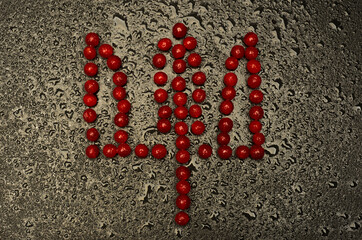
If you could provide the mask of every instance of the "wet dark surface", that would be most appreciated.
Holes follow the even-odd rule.
[[[118,3],[107,1],[57,1],[52,3],[45,1],[0,1],[0,51],[2,55],[0,62],[0,239],[264,239],[361,239],[361,108],[361,4],[356,1],[272,1],[190,1],[126,1]],[[175,160],[174,134],[161,135],[156,132],[157,110],[152,95],[156,87],[151,78],[155,71],[150,63],[156,51],[156,42],[163,37],[171,37],[172,24],[183,21],[198,41],[197,51],[203,58],[201,69],[207,76],[206,90],[208,95],[203,107],[207,133],[199,137],[192,137],[191,184],[191,222],[184,228],[174,224],[176,190],[174,170],[178,165]],[[227,161],[218,159],[215,154],[208,160],[200,160],[194,152],[199,143],[211,143],[215,152],[220,92],[223,86],[222,78],[226,71],[223,65],[233,45],[242,43],[241,37],[251,30],[259,35],[260,60],[263,69],[261,90],[265,93],[263,131],[266,136],[266,155],[262,161],[231,159]],[[131,134],[129,141],[132,149],[139,141],[149,146],[160,142],[167,145],[169,153],[165,160],[137,159],[133,154],[126,159],[117,158],[109,160],[102,156],[95,160],[88,160],[83,152],[88,143],[84,133],[89,126],[96,126],[101,132],[100,146],[113,142],[112,136],[116,129],[112,120],[117,111],[115,100],[110,96],[113,86],[111,73],[102,59],[94,60],[101,67],[97,79],[100,86],[99,103],[95,109],[101,115],[95,124],[86,124],[81,117],[85,107],[82,101],[84,81],[88,79],[82,72],[86,61],[82,54],[85,35],[91,31],[99,33],[102,43],[111,43],[124,63],[122,69],[130,77],[127,85],[128,97],[133,107],[127,129]],[[251,134],[247,131],[249,102],[247,98],[250,91],[246,86],[247,71],[239,67],[236,72],[239,78],[236,88],[235,109],[231,116],[234,121],[231,144],[233,148],[241,144],[250,144]],[[169,62],[165,71],[172,80],[173,75]],[[195,70],[188,69],[184,76],[190,77]],[[187,94],[195,88],[189,81]]]

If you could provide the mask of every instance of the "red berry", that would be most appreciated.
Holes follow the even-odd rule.
[[[182,211],[178,213],[177,213],[175,217],[175,221],[178,225],[183,226],[185,226],[189,221],[189,215],[186,213]]]
[[[108,144],[104,146],[103,150],[103,154],[108,158],[112,158],[116,156],[117,152],[117,147],[112,144]]]
[[[97,145],[89,145],[86,149],[86,154],[88,158],[93,159],[98,157],[99,153],[99,149]]]
[[[258,121],[253,121],[249,124],[249,128],[250,132],[255,133],[256,133],[260,132],[262,128],[262,124]]]
[[[219,130],[222,132],[230,132],[233,126],[233,121],[229,118],[224,118],[220,119],[220,120],[218,124]]]
[[[234,86],[237,84],[238,79],[236,75],[236,74],[230,72],[230,73],[225,74],[224,78],[223,81],[224,79],[224,84],[227,86],[233,87]]]
[[[254,144],[257,145],[262,145],[265,141],[265,137],[262,133],[258,132],[260,133],[256,133],[254,134],[252,139]]]
[[[252,103],[253,103],[257,104],[262,102],[263,100],[263,93],[259,90],[254,90],[250,93],[249,98]]]
[[[164,158],[167,154],[167,150],[165,146],[160,144],[157,144],[153,146],[152,151],[152,156],[157,159],[161,159]]]
[[[187,50],[192,50],[196,48],[197,44],[197,40],[193,37],[189,36],[190,37],[186,37],[183,41],[183,44]]]
[[[249,148],[246,146],[239,146],[238,148],[237,146],[236,152],[235,150],[236,156],[240,159],[246,159],[249,155]]]
[[[264,113],[263,109],[259,106],[254,106],[249,110],[249,114],[250,118],[255,119],[253,120],[258,120],[262,118],[264,114]]]
[[[172,46],[172,41],[168,38],[163,38],[159,40],[158,44],[158,48],[162,51],[168,51]]]
[[[93,80],[90,80],[86,81],[86,82],[84,86],[84,88],[88,93],[92,94],[96,93],[99,89],[99,86],[97,81]]]
[[[166,90],[162,89],[157,89],[154,93],[154,98],[156,102],[161,103],[165,102],[167,100],[168,96],[168,94]]]
[[[198,154],[200,158],[205,159],[209,158],[212,154],[212,149],[210,145],[208,144],[203,144],[201,145],[200,145],[198,150]]]
[[[230,141],[230,137],[228,133],[226,132],[223,132],[219,133],[217,137],[217,141],[219,145],[228,145]]]
[[[167,133],[170,132],[171,128],[171,122],[167,119],[159,119],[157,124],[157,128],[159,132],[163,133]]]
[[[185,36],[187,32],[187,27],[182,23],[176,23],[173,28],[172,33],[173,31],[173,36],[178,39],[181,38],[185,37]]]
[[[132,151],[130,147],[127,143],[121,143],[118,147],[117,152],[118,150],[118,155],[122,157],[126,157],[130,155]]]
[[[181,135],[182,136],[178,136],[176,140],[176,147],[181,150],[185,150],[189,148],[190,146],[190,141],[188,137]]]
[[[91,32],[92,33],[88,33],[85,38],[85,40],[86,44],[90,46],[95,47],[99,44],[99,38],[98,34]]]
[[[220,146],[218,149],[218,154],[220,158],[225,160],[230,158],[232,154],[232,150],[231,147],[227,146],[228,145],[222,145],[224,146]]]
[[[179,194],[188,194],[191,188],[190,184],[188,184],[190,183],[184,180],[179,181],[176,185],[176,189]]]
[[[157,68],[161,69],[164,68],[164,67],[166,63],[166,57],[162,54],[156,54],[155,56],[154,54],[153,61],[153,65]]]
[[[116,142],[121,143],[126,143],[128,139],[128,133],[126,131],[122,130],[118,130],[114,135],[114,138]]]
[[[117,100],[119,101],[125,98],[126,96],[126,91],[123,87],[119,86],[118,86],[114,88],[113,93],[113,97]]]
[[[97,116],[96,112],[92,109],[86,109],[83,114],[83,117],[86,122],[91,123],[95,121],[97,117]]]
[[[188,56],[187,61],[189,65],[189,66],[193,67],[197,67],[200,66],[202,59],[200,55],[196,53],[192,53]]]
[[[241,59],[244,55],[244,51],[245,53],[244,47],[240,45],[235,45],[231,50],[231,56],[236,57],[234,58]]]
[[[188,127],[186,123],[184,122],[177,122],[174,127],[175,131],[177,135],[186,135],[188,131]]]
[[[229,86],[227,86],[222,90],[221,94],[223,98],[223,99],[227,100],[231,100],[236,96],[236,92],[234,88]]]
[[[172,109],[168,106],[163,106],[159,108],[158,112],[158,116],[161,118],[167,118],[171,117],[172,113]]]
[[[246,47],[245,54],[246,59],[250,60],[252,59],[256,59],[258,55],[258,53],[259,53],[257,48],[253,47],[248,47],[247,49]]]
[[[176,200],[176,205],[179,209],[184,210],[190,207],[191,200],[190,199],[187,195],[182,194],[178,196]]]
[[[188,117],[188,112],[187,108],[183,106],[181,106],[177,107],[174,111],[174,114],[176,118],[182,120],[186,119],[187,115]]]
[[[200,121],[195,121],[191,126],[191,130],[193,134],[197,135],[201,135],[205,130],[205,126],[204,123],[203,123]]]
[[[237,58],[232,56],[232,57],[227,58],[225,62],[225,65],[228,70],[235,70],[238,66],[239,63]]]
[[[176,175],[179,180],[187,180],[190,176],[191,174],[189,168],[188,168],[184,166],[181,166],[176,169]]]
[[[187,163],[190,159],[190,155],[188,151],[186,150],[179,150],[176,155],[176,159],[179,163],[183,164]]]
[[[113,74],[113,80],[114,84],[118,86],[122,86],[126,85],[127,81],[127,75],[125,73],[121,72],[117,72]]]
[[[185,93],[181,92],[178,92],[174,94],[173,99],[174,103],[178,106],[182,106],[186,104],[187,102],[187,95]]]
[[[189,112],[190,116],[193,118],[197,118],[201,116],[202,114],[202,110],[200,106],[195,104],[191,106],[190,105]]]
[[[201,72],[198,72],[194,73],[192,77],[192,81],[195,85],[199,85],[200,86],[204,84],[206,80],[206,76],[205,73]]]
[[[96,51],[96,49],[94,47],[88,46],[84,48],[83,53],[86,59],[91,60],[95,58],[97,54]]]
[[[252,159],[258,160],[263,158],[264,154],[264,150],[261,146],[255,145],[253,145],[250,149],[250,155]]]
[[[174,61],[173,64],[173,69],[175,73],[180,74],[184,72],[185,72],[186,68],[186,62],[182,59],[178,59]]]
[[[258,73],[261,69],[261,67],[260,62],[254,59],[250,60],[247,63],[247,69],[250,73],[254,74]]]
[[[109,69],[116,71],[117,70],[121,67],[122,63],[121,59],[117,56],[113,55],[109,57],[108,57],[107,61],[107,65]]]
[[[97,141],[98,139],[100,134],[99,133],[97,129],[95,128],[90,128],[89,130],[88,128],[86,135],[88,140],[91,141]]]
[[[227,100],[223,101],[220,105],[220,111],[222,114],[227,115],[231,114],[234,108],[233,104],[230,100]]]
[[[257,44],[258,40],[258,38],[256,34],[252,32],[247,33],[244,37],[244,43],[248,46],[255,46]]]
[[[249,76],[249,77],[247,81],[248,86],[253,89],[258,88],[260,86],[261,82],[261,77],[258,75],[253,75]]]
[[[205,100],[206,96],[206,92],[202,89],[195,89],[192,94],[192,96],[193,100],[197,103],[201,103]]]
[[[106,58],[108,58],[113,55],[113,47],[111,45],[107,44],[103,44],[99,47],[98,51],[101,57]]]
[[[180,44],[176,44],[172,49],[172,53],[173,57],[177,59],[182,58],[183,58],[186,52],[186,50],[184,46]]]
[[[129,101],[124,99],[122,100],[120,100],[117,105],[117,108],[120,113],[128,113],[130,111],[131,107],[131,105]]]
[[[127,115],[123,113],[117,113],[114,119],[114,123],[119,127],[124,127],[128,125],[129,121],[129,119]]]
[[[149,151],[146,145],[142,144],[138,144],[135,149],[135,153],[137,157],[138,156],[140,158],[146,158],[148,155]]]
[[[86,75],[91,76],[91,77],[96,75],[98,71],[98,68],[96,64],[92,63],[87,63],[84,67],[84,71]]]
[[[176,91],[181,91],[185,90],[186,86],[186,82],[185,79],[179,76],[178,76],[173,79],[171,84],[173,89]]]
[[[97,97],[95,95],[87,93],[83,98],[83,101],[88,107],[92,107],[96,105],[97,103]]]
[[[154,79],[154,83],[157,85],[165,85],[167,83],[168,77],[166,73],[162,72],[157,72],[156,74],[155,72]]]

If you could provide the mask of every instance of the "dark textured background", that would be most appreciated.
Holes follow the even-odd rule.
[[[0,0],[0,78],[0,239],[233,239],[361,239],[362,212],[361,207],[361,66],[361,1],[192,1],[127,1],[121,2],[101,1],[22,1]],[[203,57],[202,69],[208,76],[206,87],[208,97],[203,107],[207,133],[200,137],[193,137],[191,192],[192,204],[188,212],[192,218],[189,225],[183,228],[174,225],[176,191],[174,133],[165,137],[155,132],[157,109],[151,94],[156,88],[152,80],[154,70],[149,61],[157,51],[155,43],[162,37],[171,37],[172,24],[183,21],[199,43],[197,50]],[[85,76],[82,69],[86,61],[82,54],[85,34],[91,31],[99,33],[103,43],[112,43],[124,63],[122,70],[130,76],[127,89],[133,108],[128,129],[132,134],[129,142],[133,148],[139,141],[151,145],[159,141],[168,145],[169,153],[165,160],[159,161],[152,159],[139,160],[133,155],[126,159],[107,160],[102,155],[96,160],[88,160],[83,152],[86,146],[85,131],[88,126],[82,119]],[[218,108],[225,70],[223,64],[233,45],[242,43],[241,37],[250,30],[258,33],[263,82],[261,88],[265,94],[263,128],[266,138],[266,156],[262,161],[240,160],[221,161],[215,156],[206,161],[198,158],[194,153],[200,142],[209,142],[216,148],[216,125],[219,118]],[[106,67],[103,60],[98,59],[100,91],[97,112],[102,114],[95,125],[102,131],[100,144],[110,143],[115,129],[112,119],[116,111],[115,102],[110,94],[113,87],[112,74]],[[239,78],[233,118],[236,125],[232,133],[231,147],[250,142],[251,135],[246,129],[249,119],[246,112],[250,107],[247,97],[250,90],[245,85],[246,71],[240,67],[237,71]],[[194,86],[190,83],[186,92],[190,93]],[[189,69],[185,75],[190,77],[193,71]],[[167,68],[170,78],[175,75]]]

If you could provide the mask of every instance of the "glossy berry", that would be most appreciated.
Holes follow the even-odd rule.
[[[126,143],[128,139],[128,133],[125,131],[121,129],[122,130],[118,130],[114,135],[114,138],[116,142],[121,143]]]
[[[175,131],[177,135],[186,135],[188,131],[188,127],[186,123],[184,122],[177,122],[174,127]]]
[[[98,82],[94,80],[89,80],[85,82],[84,87],[85,91],[89,93],[89,94],[93,94],[97,92],[98,92],[99,88]]]
[[[173,28],[172,32],[174,37],[178,39],[181,38],[185,37],[185,36],[187,32],[187,27],[182,23],[176,23]]]
[[[162,72],[157,72],[157,74],[156,72],[154,76],[153,80],[154,78],[154,83],[157,85],[162,86],[166,84],[168,79],[168,77],[166,73]]]
[[[85,94],[83,98],[83,102],[84,102],[86,106],[91,107],[95,106],[97,103],[97,97],[95,95],[87,93],[88,94]]]
[[[200,66],[202,59],[200,55],[196,53],[191,53],[188,57],[187,59],[188,65],[192,67],[196,67]]]
[[[254,144],[257,145],[262,145],[265,141],[265,137],[262,133],[258,132],[260,133],[256,133],[254,134],[252,139]]]
[[[162,54],[158,54],[154,55],[152,62],[153,60],[153,64],[156,68],[161,69],[165,67],[166,61],[166,57]]]
[[[128,113],[130,111],[131,107],[131,105],[129,101],[125,99],[121,100],[120,100],[117,105],[117,108],[120,113]]]
[[[224,145],[219,147],[217,153],[218,151],[218,155],[220,158],[225,160],[230,158],[232,154],[232,150],[231,147],[227,146],[228,145]]]
[[[99,44],[99,38],[98,34],[91,32],[92,33],[88,33],[85,38],[85,40],[86,44],[90,46],[95,47]]]
[[[228,145],[230,141],[230,137],[228,133],[226,132],[223,132],[219,133],[217,137],[217,141],[219,145]]]
[[[178,196],[176,200],[176,205],[179,209],[184,210],[190,207],[191,200],[190,199],[187,195],[182,194]]]
[[[205,130],[205,126],[203,122],[199,121],[195,121],[191,126],[191,130],[193,134],[197,135],[201,135]]]
[[[119,86],[118,86],[114,88],[113,93],[113,97],[117,100],[119,101],[125,98],[126,96],[126,91],[123,87]]]
[[[121,60],[118,56],[113,55],[109,57],[108,57],[107,61],[107,65],[109,69],[116,71],[120,68],[122,64]]]
[[[97,116],[96,112],[92,109],[86,109],[83,114],[83,118],[87,123],[91,123],[95,121],[97,117]]]
[[[142,144],[138,144],[135,149],[135,155],[140,158],[146,158],[148,156],[149,150],[146,145]]]
[[[191,173],[189,169],[190,168],[188,168],[184,166],[181,166],[176,169],[176,177],[180,180],[186,180],[190,177]]]
[[[221,94],[223,99],[226,100],[231,100],[236,96],[236,92],[234,88],[235,87],[231,87],[227,86],[222,90]]]
[[[181,150],[185,150],[189,148],[190,146],[190,141],[188,137],[184,136],[178,136],[176,140],[176,147]]]
[[[250,149],[250,155],[252,159],[258,160],[263,158],[264,154],[264,150],[261,146],[255,145],[253,145]]]
[[[192,77],[192,81],[194,84],[199,86],[204,85],[205,81],[206,81],[206,77],[205,73],[201,72],[197,72],[193,74]]]
[[[178,74],[180,74],[184,72],[185,72],[186,68],[186,62],[182,59],[178,59],[174,61],[173,64],[173,71]]]
[[[261,69],[261,67],[260,62],[254,59],[250,60],[247,63],[247,69],[250,73],[254,74],[258,73]]]
[[[237,147],[237,148],[235,152],[236,156],[240,159],[244,159],[248,158],[249,154],[249,148],[246,146],[241,146]]]
[[[233,127],[233,121],[229,118],[224,118],[220,119],[220,120],[218,124],[218,127],[221,132],[230,132]]]
[[[192,94],[192,96],[193,100],[197,103],[201,103],[205,100],[206,96],[206,92],[202,89],[195,89]]]
[[[176,91],[184,91],[186,87],[186,83],[185,79],[179,76],[178,76],[173,79],[171,84],[173,89]]]
[[[193,118],[199,118],[202,114],[202,109],[199,105],[193,104],[195,105],[190,106],[189,111],[190,116]]]
[[[210,145],[208,144],[203,144],[199,146],[198,150],[198,154],[200,158],[205,159],[209,158],[212,154],[212,149]]]
[[[250,93],[249,98],[252,103],[253,103],[257,104],[262,102],[263,100],[263,93],[259,90],[254,90]]]
[[[176,44],[172,49],[172,54],[175,59],[183,58],[186,52],[186,48],[181,44]]]
[[[157,144],[153,146],[152,151],[152,156],[157,159],[161,159],[164,158],[167,154],[167,150],[165,146],[160,144]]]
[[[177,162],[182,163],[180,164],[184,164],[187,163],[190,159],[190,155],[188,151],[186,150],[179,150],[176,155],[176,158]]]
[[[93,142],[98,140],[100,134],[99,133],[97,129],[95,128],[92,128],[88,129],[86,134],[87,138],[89,141],[93,141]]]
[[[116,72],[115,74],[114,72],[112,79],[113,77],[113,83],[118,86],[122,86],[126,85],[127,81],[127,75],[125,73],[121,72]]]
[[[254,75],[256,74],[249,76],[248,80],[247,81],[248,86],[253,89],[258,88],[260,86],[261,82],[261,77],[258,75]]]
[[[123,113],[117,113],[114,119],[114,123],[119,127],[124,127],[128,125],[129,121],[129,119],[127,115]]]
[[[244,37],[244,43],[248,46],[255,46],[257,44],[258,40],[258,38],[256,34],[252,32],[247,33]]]
[[[236,45],[232,47],[231,51],[230,55],[231,53],[231,56],[236,57],[234,58],[241,59],[244,55],[244,51],[245,53],[244,47],[240,45]]]
[[[159,132],[163,133],[167,133],[170,132],[171,128],[171,122],[167,119],[159,119],[157,124],[157,128]]]
[[[103,44],[99,47],[98,51],[101,57],[106,58],[108,58],[113,55],[113,47],[111,45],[107,44]]]
[[[225,62],[225,66],[228,70],[232,70],[232,71],[236,69],[237,68],[239,63],[237,58],[236,58],[232,56],[232,57],[227,58]]]
[[[185,93],[181,92],[178,92],[174,94],[173,99],[174,103],[178,106],[182,106],[186,104],[187,102],[187,95]]]
[[[220,108],[219,108],[221,113],[225,115],[227,115],[231,114],[234,108],[233,103],[229,100],[225,100],[220,104]]]
[[[84,48],[83,53],[86,59],[91,60],[95,58],[97,54],[96,49],[94,47],[88,46]]]
[[[188,194],[191,188],[190,184],[188,184],[190,183],[184,180],[179,181],[176,185],[176,189],[179,194]]]
[[[250,60],[255,59],[256,59],[259,53],[258,49],[254,47],[248,47],[247,49],[246,47],[245,54],[246,59]]]
[[[88,158],[93,159],[98,157],[99,153],[99,149],[97,145],[89,145],[86,149],[86,154]]]
[[[92,63],[87,63],[84,67],[84,71],[86,75],[91,76],[91,77],[96,75],[98,71],[98,68],[96,64]]]
[[[263,109],[259,106],[254,106],[249,110],[249,114],[250,118],[255,119],[253,120],[258,120],[262,118],[264,114],[264,113]]]
[[[162,51],[168,51],[172,46],[172,41],[168,38],[163,38],[159,40],[158,43],[158,48]]]
[[[154,98],[156,102],[161,103],[165,102],[167,100],[168,96],[168,94],[166,90],[162,89],[157,89],[154,93]]]
[[[192,50],[196,48],[197,44],[197,40],[193,37],[189,36],[190,37],[186,37],[183,41],[183,44],[186,49],[188,50]]]
[[[158,112],[158,116],[161,118],[167,118],[171,117],[172,113],[172,109],[168,106],[163,106],[159,108]]]
[[[186,119],[187,115],[188,117],[188,112],[187,108],[183,106],[181,106],[177,107],[174,111],[174,114],[176,118],[182,120]]]
[[[260,132],[262,128],[262,124],[258,121],[255,120],[255,121],[250,122],[249,127],[250,132],[255,133],[253,134]]]
[[[175,217],[175,221],[178,225],[183,226],[185,226],[189,221],[189,215],[186,213],[182,211],[178,213],[177,213]]]
[[[117,152],[118,150],[118,155],[121,157],[126,157],[130,155],[132,151],[130,147],[127,143],[121,143],[118,147]]]
[[[230,73],[225,74],[224,78],[223,79],[225,85],[228,86],[232,87],[236,85],[238,80],[237,76],[236,75],[236,74],[230,72]]]
[[[108,144],[104,146],[103,149],[103,154],[108,158],[112,158],[116,156],[118,149],[117,151],[117,147],[112,144]]]

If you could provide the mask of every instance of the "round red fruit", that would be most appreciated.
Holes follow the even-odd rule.
[[[250,155],[252,159],[258,160],[263,158],[264,154],[264,150],[261,146],[255,145],[253,145],[250,149]]]
[[[162,72],[157,72],[156,74],[155,72],[154,79],[154,83],[157,85],[161,86],[166,84],[168,79],[168,77],[166,73]]]
[[[262,133],[258,132],[260,133],[256,133],[254,134],[252,139],[254,144],[257,145],[262,145],[265,141],[265,137]]]
[[[164,158],[167,154],[167,150],[165,146],[161,144],[157,144],[153,146],[152,151],[152,156],[157,159],[161,159]]]
[[[250,93],[249,98],[252,103],[253,103],[257,104],[262,102],[263,100],[263,93],[259,90],[254,90]]]
[[[253,47],[248,47],[247,49],[246,47],[245,54],[246,59],[250,60],[255,59],[257,58],[258,54],[259,53],[257,48]]]
[[[202,114],[202,109],[199,105],[193,104],[195,105],[190,106],[189,111],[190,116],[193,118],[199,118]]]
[[[181,166],[176,169],[176,175],[179,180],[186,180],[190,177],[191,173],[189,169],[190,168],[188,168],[184,166]]]
[[[129,119],[127,115],[123,113],[117,113],[114,119],[114,123],[119,127],[124,127],[128,125],[129,121]]]
[[[179,150],[176,155],[176,158],[177,162],[182,163],[180,164],[184,164],[187,163],[190,159],[190,155],[188,151],[186,150]]]
[[[220,111],[222,114],[227,115],[231,114],[234,108],[233,104],[230,100],[227,100],[223,101],[220,105]]]
[[[230,137],[228,133],[226,132],[223,132],[219,133],[217,137],[217,141],[219,145],[228,145],[230,141]]]
[[[172,41],[168,38],[163,38],[159,40],[158,44],[158,48],[162,51],[168,51],[172,46]]]
[[[240,45],[235,45],[231,50],[231,56],[236,57],[234,58],[241,59],[244,55],[244,51],[245,53],[244,47]]]
[[[224,146],[220,146],[218,149],[218,154],[220,158],[225,160],[230,158],[232,154],[232,150],[231,147],[227,146],[228,145],[222,145]]]
[[[240,159],[244,159],[248,158],[249,154],[249,148],[246,146],[239,146],[238,148],[237,146],[236,152],[235,150],[236,156]]]
[[[187,59],[189,66],[193,67],[197,67],[200,66],[202,59],[200,55],[196,53],[191,53],[188,57]]]
[[[163,106],[159,108],[158,112],[158,116],[161,118],[167,118],[171,117],[172,113],[172,109],[168,106]]]
[[[181,44],[176,44],[172,49],[172,54],[175,59],[183,58],[186,52],[186,48]]]
[[[175,131],[177,135],[186,135],[188,131],[188,127],[186,123],[184,122],[177,122],[174,127]]]
[[[101,57],[106,58],[108,58],[113,55],[113,47],[111,45],[107,44],[103,44],[99,47],[98,51]]]
[[[173,99],[174,103],[178,106],[182,106],[186,104],[187,102],[187,95],[185,93],[181,92],[178,92],[174,94]]]
[[[227,58],[225,62],[225,66],[228,70],[232,70],[232,71],[236,69],[237,68],[239,63],[237,58],[232,56],[232,57]]]
[[[187,115],[188,117],[188,112],[187,108],[183,106],[181,106],[177,107],[174,111],[174,114],[176,118],[182,120],[186,119]]]
[[[179,194],[188,194],[191,188],[190,184],[188,184],[190,183],[184,180],[179,181],[176,185],[176,189]]]
[[[97,54],[96,51],[96,49],[95,48],[91,46],[88,46],[84,48],[83,53],[86,59],[91,60],[95,58]]]
[[[178,196],[176,200],[176,205],[179,209],[184,210],[190,207],[191,200],[190,199],[187,195],[182,194]]]
[[[178,76],[173,79],[171,84],[173,89],[176,91],[184,91],[186,87],[186,83],[185,79],[179,76]]]
[[[88,158],[93,159],[98,157],[99,153],[99,149],[97,145],[89,145],[86,149],[86,154]]]
[[[253,120],[258,120],[262,118],[264,114],[264,113],[263,109],[259,106],[254,106],[249,110],[249,114],[250,118],[255,119]]]
[[[256,34],[252,32],[247,33],[244,37],[244,43],[248,46],[255,46],[257,44],[258,40],[258,38]]]
[[[83,101],[88,107],[92,107],[96,105],[97,103],[97,97],[95,95],[87,93],[83,98]]]
[[[256,121],[252,121],[249,125],[249,128],[250,132],[255,133],[253,134],[260,132],[262,128],[262,124],[260,122],[255,120]]]
[[[198,154],[200,158],[205,159],[209,158],[212,154],[212,147],[208,144],[204,144],[200,145],[198,150]]]
[[[205,126],[203,122],[199,121],[195,121],[191,126],[191,130],[193,134],[197,135],[201,135],[205,130]]]
[[[254,74],[258,73],[261,69],[261,67],[260,62],[254,59],[250,60],[247,63],[247,69],[250,73]]]
[[[219,130],[222,132],[230,132],[233,127],[233,121],[229,118],[224,118],[220,119],[220,120],[218,124]]]
[[[146,158],[148,156],[149,150],[146,145],[142,144],[138,144],[135,149],[135,153],[137,157],[138,156],[140,158]]]
[[[186,213],[182,211],[178,213],[177,213],[175,217],[175,221],[178,225],[183,226],[185,226],[189,221],[189,215]]]
[[[183,44],[187,50],[192,50],[196,48],[197,44],[197,40],[193,37],[189,36],[190,37],[186,37],[183,41]]]
[[[96,75],[98,71],[98,68],[96,64],[92,63],[87,63],[84,67],[84,71],[86,75],[91,76],[91,77]]]
[[[86,134],[87,138],[89,141],[93,141],[93,142],[98,140],[100,134],[99,133],[97,129],[95,128],[92,128],[88,129]]]
[[[193,100],[197,103],[201,103],[205,100],[206,96],[206,92],[202,89],[195,89],[192,94],[192,96]]]
[[[91,32],[92,33],[88,33],[85,38],[85,40],[86,44],[90,46],[95,47],[99,44],[99,38],[98,34]]]
[[[127,81],[127,75],[125,73],[121,72],[117,72],[113,74],[113,80],[114,84],[118,86],[122,86],[126,85]]]
[[[113,55],[109,57],[108,57],[107,61],[107,65],[109,69],[116,71],[120,68],[122,64],[121,60],[118,56]]]
[[[83,117],[86,122],[91,123],[95,121],[97,117],[97,116],[96,112],[92,109],[86,109],[83,114]]]
[[[205,73],[201,72],[197,72],[193,74],[192,77],[192,82],[196,85],[200,85],[198,86],[204,85],[205,81],[206,81],[206,77]]]
[[[181,135],[183,136],[178,136],[176,140],[176,147],[181,150],[185,150],[189,148],[190,146],[190,141],[188,137]]]
[[[117,147],[112,144],[108,144],[104,146],[103,150],[103,154],[108,158],[112,158],[116,156],[117,152]]]
[[[184,72],[185,72],[186,68],[186,62],[182,59],[178,59],[174,61],[173,64],[173,69],[175,73],[180,74]]]
[[[157,89],[154,93],[154,98],[156,102],[161,103],[165,102],[167,100],[168,96],[168,94],[166,90],[162,89]]]
[[[127,143],[121,143],[118,147],[117,151],[119,156],[124,157],[126,157],[130,155],[132,151],[130,147]]]
[[[128,133],[126,131],[122,130],[118,130],[114,135],[114,138],[116,142],[121,143],[126,143],[128,139]]]
[[[123,87],[119,86],[118,86],[114,88],[113,93],[113,97],[117,100],[119,101],[125,98],[126,96],[126,91]]]
[[[224,100],[231,100],[236,96],[236,92],[234,88],[235,87],[231,87],[227,86],[222,90],[221,94]]]
[[[166,61],[166,57],[162,54],[156,54],[155,56],[154,54],[153,60],[153,64],[156,68],[161,69],[165,67]]]
[[[232,87],[236,85],[238,80],[237,76],[236,75],[236,74],[230,72],[226,74],[225,75],[223,80],[225,85],[228,86]]]
[[[93,94],[97,92],[98,92],[99,88],[98,82],[94,80],[89,80],[85,82],[84,88],[89,94]]]
[[[171,122],[167,119],[160,119],[157,124],[157,128],[159,132],[164,133],[168,133],[171,129]]]
[[[187,32],[187,27],[182,23],[176,23],[173,28],[172,33],[173,31],[173,36],[178,39],[185,37],[185,36]]]
[[[125,99],[121,100],[120,100],[117,105],[117,108],[120,113],[128,113],[130,111],[131,107],[131,105],[129,101]]]
[[[261,77],[258,75],[254,75],[256,74],[249,76],[248,80],[247,81],[248,86],[253,89],[258,88],[260,86],[261,82]]]

